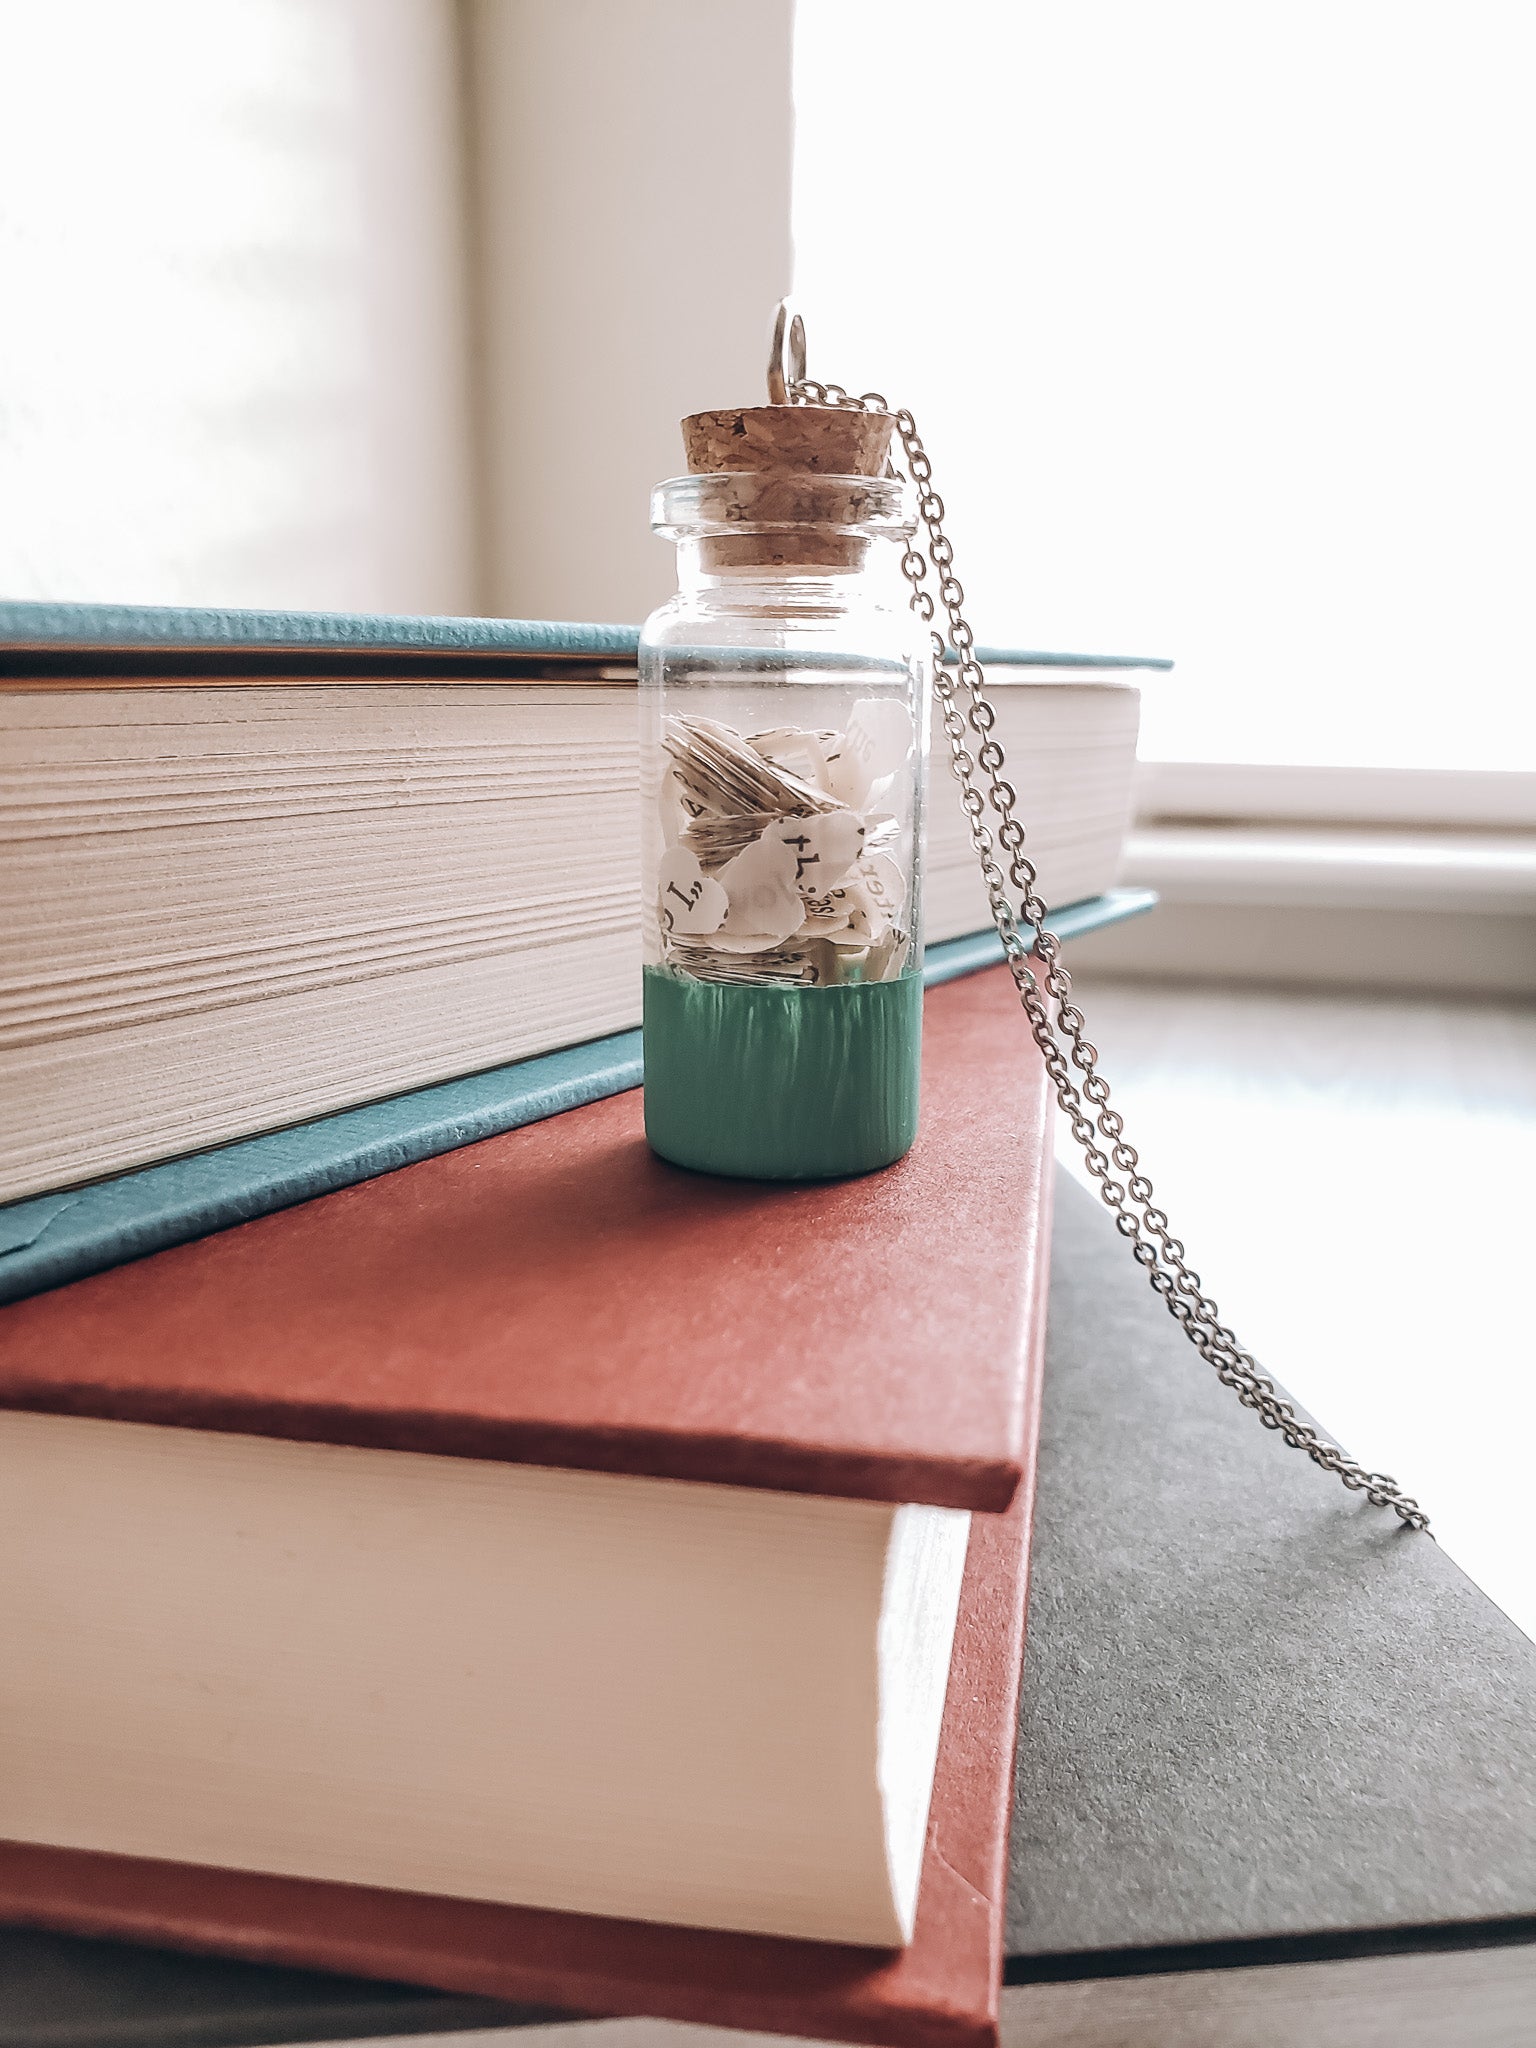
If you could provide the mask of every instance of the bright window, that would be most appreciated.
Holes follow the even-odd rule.
[[[1143,754],[1158,759],[1536,770],[1536,698],[1529,595],[1536,552],[1536,123],[1529,117],[1536,11],[1516,0],[1296,0],[1280,9],[1198,0],[1058,6],[955,0],[938,12],[908,0],[800,0],[797,29],[796,288],[810,327],[812,373],[912,405],[933,454],[980,640],[1045,648],[1172,654],[1177,675],[1147,688]]]

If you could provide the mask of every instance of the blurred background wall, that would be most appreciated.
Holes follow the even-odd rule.
[[[790,289],[791,0],[722,6],[718,0],[533,0],[473,0],[465,12],[469,124],[476,167],[485,608],[502,615],[639,620],[675,587],[673,551],[648,533],[650,487],[683,467],[677,423],[685,413],[762,399],[770,309]]]
[[[3,0],[0,16],[6,103],[0,142],[0,592],[6,597],[457,611],[477,603],[457,20],[448,0],[48,0]]]
[[[681,465],[675,424],[682,413],[760,393],[769,308],[790,286],[791,0],[729,6],[697,0],[216,0],[0,0],[7,105],[0,143],[0,596],[635,619],[669,588],[670,552],[646,528],[649,486]]]
[[[1072,8],[954,0],[939,37],[916,0],[389,0],[0,0],[7,103],[0,143],[0,591],[8,595],[638,618],[666,585],[668,552],[645,533],[648,487],[676,466],[679,414],[759,395],[768,310],[793,281],[811,322],[813,371],[909,401],[924,419],[985,638],[1038,647],[1175,654],[1177,678],[1147,693],[1145,748],[1159,760],[1536,771],[1536,698],[1523,595],[1536,542],[1536,279],[1528,262],[1536,139],[1524,105],[1536,20],[1519,0],[1404,10],[1381,0],[1301,0],[1278,15],[1198,0]]]
[[[7,103],[0,139],[0,596],[638,620],[671,587],[671,551],[647,531],[649,487],[678,466],[681,413],[761,397],[768,314],[792,281],[810,322],[812,372],[913,406],[931,448],[979,634],[994,644],[1176,657],[1144,690],[1142,816],[1125,872],[1163,891],[1164,915],[1087,941],[1082,958],[1115,970],[1536,990],[1536,674],[1525,598],[1536,545],[1536,274],[1530,265],[1536,138],[1524,104],[1536,19],[1519,0],[1404,10],[1381,0],[1300,0],[1281,14],[1200,0],[1074,8],[953,0],[939,34],[914,0],[1,0]]]

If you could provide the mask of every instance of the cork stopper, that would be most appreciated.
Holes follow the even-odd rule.
[[[793,473],[877,477],[886,473],[895,421],[889,414],[814,406],[771,405],[700,413],[681,422],[686,460],[690,473],[749,472],[778,475]]]
[[[858,481],[885,477],[895,422],[892,415],[809,406],[771,405],[704,412],[681,422],[686,461],[692,475],[720,479],[711,516],[737,530],[701,541],[703,567],[713,572],[761,567],[848,570],[861,567],[869,546],[868,535],[848,531],[868,518],[870,494]]]

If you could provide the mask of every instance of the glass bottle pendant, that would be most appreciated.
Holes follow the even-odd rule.
[[[696,416],[683,423],[690,473],[656,488],[651,523],[678,544],[680,592],[648,619],[641,636],[645,1096],[647,1139],[661,1157],[697,1170],[746,1178],[805,1181],[869,1172],[902,1157],[916,1136],[922,987],[920,843],[927,740],[927,644],[907,606],[898,557],[916,528],[911,488],[886,474],[893,422],[888,415],[769,406]]]

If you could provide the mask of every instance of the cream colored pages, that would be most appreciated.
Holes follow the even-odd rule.
[[[110,1174],[633,1027],[640,1010],[637,719],[633,685],[531,682],[0,692],[0,1202]],[[1122,684],[1015,681],[1000,666],[994,696],[1012,779],[1047,903],[1077,902],[1113,884],[1130,807],[1138,696]],[[926,932],[932,943],[986,927],[991,918],[955,785],[939,749],[930,780],[925,865]]]
[[[967,1535],[963,1513],[30,1414],[0,1416],[0,1837],[658,1921],[891,1946],[908,1938]]]
[[[533,683],[0,693],[0,1201],[106,1174],[624,1029],[639,1021],[637,736],[634,686]]]
[[[1026,851],[1038,869],[1040,893],[1051,908],[1082,901],[1114,886],[1132,813],[1140,698],[1136,688],[1119,683],[1020,680],[1022,672],[997,664],[988,675],[988,691],[997,714],[996,735],[1006,751],[1005,775],[1018,795],[1016,814],[1026,827]],[[933,722],[925,856],[925,922],[931,943],[990,925],[991,913],[938,717]]]

